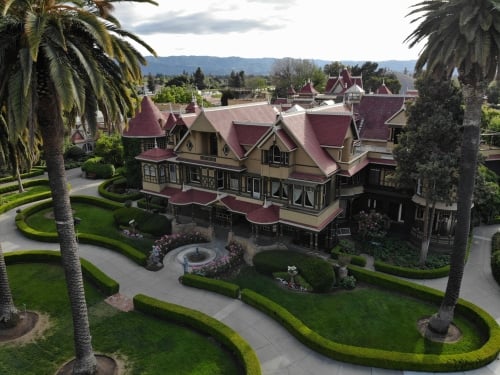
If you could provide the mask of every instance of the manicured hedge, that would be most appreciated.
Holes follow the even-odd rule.
[[[220,280],[214,279],[194,274],[184,274],[180,279],[181,283],[184,285],[206,290],[207,290],[233,298],[239,298],[239,286],[235,284]]]
[[[79,232],[78,238],[81,243],[96,245],[120,252],[138,264],[144,266],[148,260],[146,255],[133,247],[123,242],[94,234]],[[48,208],[52,206],[52,201],[45,201],[27,208],[17,214],[15,220],[17,228],[28,238],[45,242],[58,242],[58,236],[56,232],[45,232],[39,231],[27,225],[25,218],[41,210]],[[72,196],[70,201],[96,205],[103,208],[114,209],[123,206],[117,203],[98,198],[86,196]]]
[[[495,359],[500,349],[500,329],[494,320],[485,312],[477,306],[461,300],[457,306],[457,311],[474,320],[485,333],[489,339],[480,349],[465,353],[449,355],[427,355],[397,352],[340,344],[323,337],[306,326],[286,309],[256,292],[244,288],[241,292],[241,299],[245,302],[270,316],[281,324],[300,341],[311,349],[331,358],[341,361],[360,365],[399,370],[407,370],[439,372],[446,371],[463,371],[483,367]],[[384,274],[379,280],[378,274],[355,266],[350,266],[351,271],[358,280],[372,282],[376,285],[389,286],[393,289],[399,289],[407,291],[414,285],[419,293],[410,293],[428,300],[436,300],[442,297],[442,293],[407,282],[395,286],[390,284],[396,283],[397,279]]]
[[[337,246],[333,248],[331,252],[332,258],[337,259],[339,258],[339,256],[345,255],[350,257],[350,264],[357,265],[363,267],[367,266],[366,265],[366,260],[363,256],[357,255],[349,254],[342,252],[339,246],[337,244]]]
[[[201,312],[193,310],[177,305],[165,302],[141,294],[134,296],[134,308],[144,313],[149,314],[161,319],[187,325],[194,329],[206,334],[210,335],[236,355],[243,367],[246,375],[261,375],[260,363],[255,353],[248,343],[238,334],[230,328],[219,321]]]
[[[21,174],[21,178],[24,179],[39,176],[44,174],[44,169],[34,167],[31,171],[27,173]],[[16,180],[16,178],[12,176],[10,176],[6,177],[0,178],[0,184],[6,183],[8,182],[12,182]]]
[[[448,276],[450,268],[449,265],[443,267],[432,269],[416,269],[405,267],[396,266],[391,264],[380,261],[375,261],[374,264],[375,270],[389,274],[407,278],[416,279],[429,279],[440,278]]]
[[[151,213],[135,207],[121,207],[113,212],[115,223],[120,226],[129,226],[130,219],[136,221],[137,229],[141,232],[150,234],[156,237],[171,234],[172,228],[171,221],[166,216],[158,214]]]
[[[492,238],[491,247],[491,267],[493,276],[497,282],[498,283],[500,284],[500,232],[496,232],[493,236]]]
[[[31,263],[61,263],[61,255],[59,251],[43,250],[20,250],[18,251],[5,253],[4,256],[6,264]],[[119,289],[119,284],[114,280],[109,277],[99,269],[87,260],[80,258],[80,261],[83,275],[104,294],[108,296],[118,293]]]
[[[102,197],[118,202],[125,202],[128,200],[134,201],[142,198],[143,194],[138,191],[126,194],[120,194],[108,191],[108,187],[117,181],[123,179],[127,180],[122,176],[117,176],[112,178],[105,181],[98,186],[98,192]]]

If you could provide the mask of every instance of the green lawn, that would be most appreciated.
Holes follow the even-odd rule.
[[[152,375],[175,374],[203,375],[224,374],[230,375],[242,373],[233,358],[212,339],[186,328],[150,317],[137,312],[120,312],[103,301],[104,297],[92,287],[86,284],[86,294],[89,311],[94,350],[100,353],[111,354],[116,353],[128,359],[131,366],[130,374],[148,374]],[[61,266],[48,264],[9,265],[8,273],[16,306],[21,309],[35,310],[49,315],[51,327],[40,340],[20,347],[2,345],[0,352],[0,374],[19,375],[35,375],[54,374],[57,368],[74,356],[71,319],[63,272]]]
[[[25,189],[24,193],[19,193],[18,190],[6,193],[0,195],[0,205],[9,203],[14,200],[17,200],[24,197],[34,195],[41,193],[48,192],[50,191],[50,187],[47,185],[35,185]]]
[[[74,211],[74,216],[82,219],[76,230],[80,232],[99,235],[105,237],[115,239],[126,243],[147,254],[151,251],[152,246],[154,243],[154,239],[150,238],[135,239],[124,236],[118,228],[114,221],[113,214],[111,210],[91,205],[79,203],[72,203],[72,207]],[[52,212],[52,207],[35,213],[26,218],[26,223],[31,227],[38,230],[48,232],[56,232],[55,221],[48,218]]]
[[[326,338],[339,343],[394,351],[433,354],[447,354],[467,352],[481,347],[484,342],[483,338],[478,336],[476,327],[471,322],[459,317],[454,321],[465,335],[460,342],[453,344],[440,344],[431,342],[421,337],[416,326],[418,319],[435,313],[438,307],[409,297],[365,285],[356,287],[353,291],[340,290],[327,294],[305,293],[292,292],[281,287],[271,278],[260,275],[251,267],[243,268],[239,275],[230,280],[244,288],[251,289],[271,299],[287,309],[305,324]]]

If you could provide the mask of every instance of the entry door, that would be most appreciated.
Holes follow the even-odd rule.
[[[252,180],[252,197],[256,199],[260,199],[260,179],[254,178]]]

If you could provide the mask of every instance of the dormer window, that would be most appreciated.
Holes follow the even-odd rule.
[[[270,150],[271,158],[271,162],[275,164],[281,164],[281,152],[278,146],[274,145],[273,145]]]
[[[289,164],[289,154],[286,152],[282,152],[277,145],[272,145],[269,150],[263,150],[262,157],[262,162],[266,164],[281,166],[279,165],[288,166]]]

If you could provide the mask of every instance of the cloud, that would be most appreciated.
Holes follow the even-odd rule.
[[[262,21],[254,19],[218,19],[209,14],[202,12],[184,15],[174,12],[169,12],[159,17],[136,24],[130,27],[130,31],[143,35],[164,34],[214,34],[237,33],[243,33],[254,30],[262,30],[266,31],[279,29],[284,27],[278,24],[271,24],[268,20]]]

